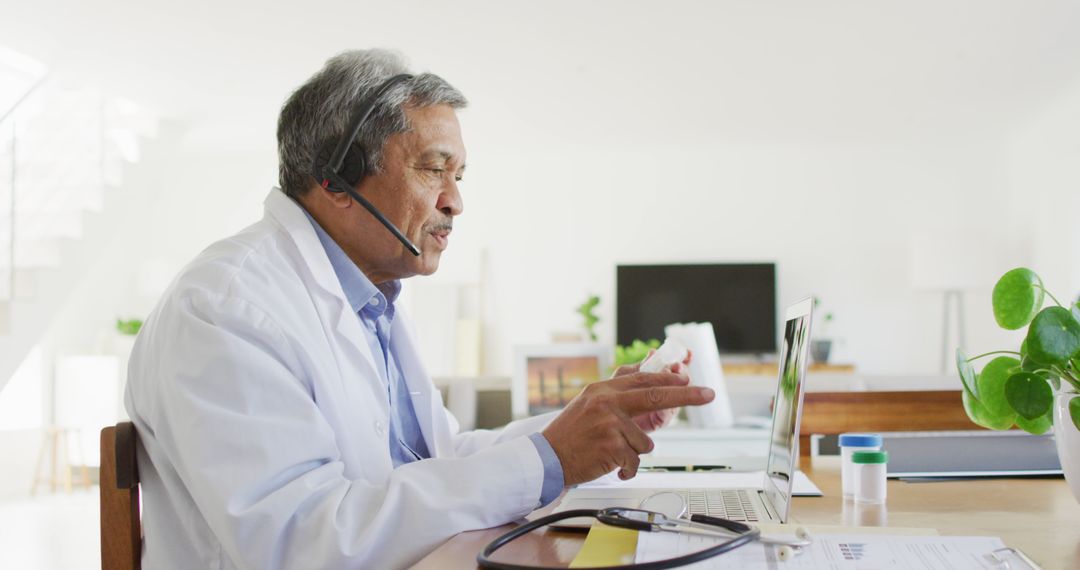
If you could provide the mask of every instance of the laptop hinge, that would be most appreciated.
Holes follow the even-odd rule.
[[[763,490],[757,490],[759,497],[759,503],[766,512],[769,521],[782,523],[779,516],[771,502],[767,493]]]

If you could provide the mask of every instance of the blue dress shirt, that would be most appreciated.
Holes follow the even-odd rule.
[[[306,210],[302,208],[312,225],[328,257],[352,310],[358,315],[372,354],[379,362],[378,371],[387,384],[391,413],[389,431],[390,452],[395,467],[417,460],[429,458],[430,454],[420,428],[410,394],[394,353],[390,346],[390,331],[395,313],[394,303],[400,293],[401,285],[396,279],[379,286],[374,285]],[[539,432],[529,436],[540,456],[544,467],[544,478],[540,500],[544,506],[557,498],[565,485],[561,464],[547,439]]]

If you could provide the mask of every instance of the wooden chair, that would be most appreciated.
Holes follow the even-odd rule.
[[[971,421],[964,410],[961,390],[944,390],[940,391],[872,391],[850,392],[805,392],[804,397],[803,413],[800,428],[800,457],[810,456],[810,438],[812,434],[833,435],[849,432],[942,431],[982,429]]]
[[[101,430],[100,506],[101,556],[102,570],[124,570],[139,569],[141,565],[142,532],[141,528],[139,480],[136,458],[137,433],[132,422],[122,422],[108,427]]]

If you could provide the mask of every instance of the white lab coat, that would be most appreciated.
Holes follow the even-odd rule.
[[[274,188],[266,200],[264,219],[236,235],[210,246],[181,272],[139,333],[130,365],[126,405],[142,442],[137,454],[143,493],[144,563],[145,568],[395,568],[413,563],[457,532],[504,524],[538,507],[543,478],[542,460],[527,435],[543,428],[550,416],[515,422],[502,430],[460,433],[420,362],[403,314],[395,318],[391,334],[431,458],[393,468],[388,441],[389,408],[386,384],[376,370],[368,344],[311,224],[296,203]]]

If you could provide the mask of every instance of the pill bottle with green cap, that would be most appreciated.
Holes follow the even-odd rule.
[[[876,504],[883,504],[886,499],[887,466],[888,456],[887,451],[857,451],[852,454],[852,461],[854,468],[855,492],[855,503]]]
[[[855,493],[854,469],[851,459],[852,454],[857,451],[876,451],[882,448],[882,438],[879,434],[863,433],[846,433],[840,435],[838,443],[841,449],[841,473],[842,491],[844,498],[853,498]]]

